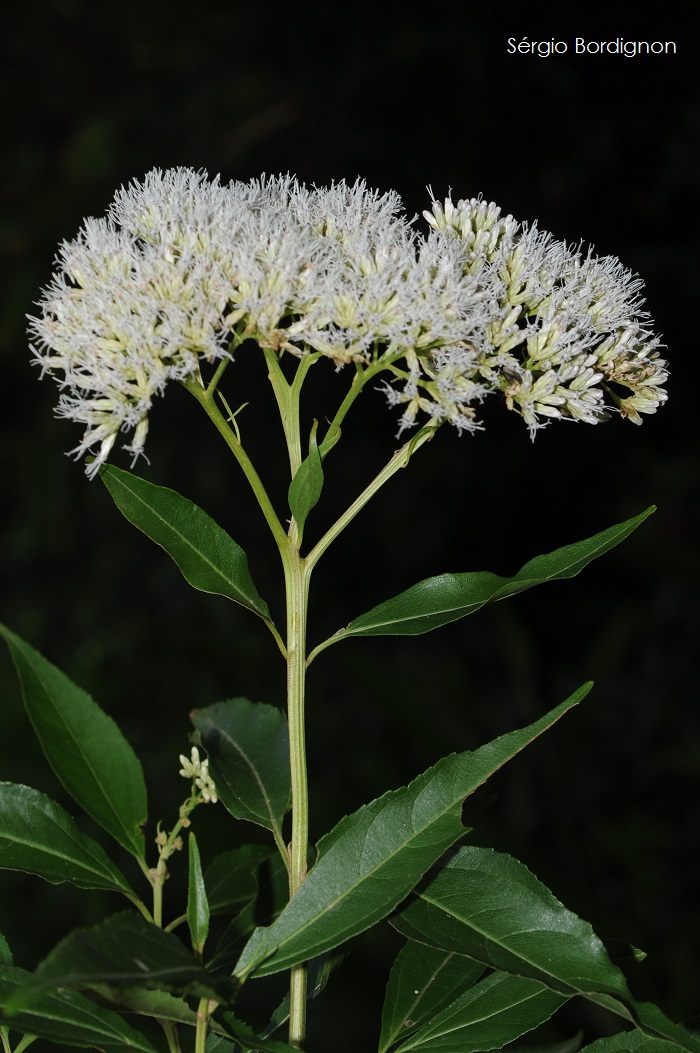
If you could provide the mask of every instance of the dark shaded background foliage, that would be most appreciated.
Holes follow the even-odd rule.
[[[657,998],[679,1019],[699,1011],[700,929],[694,851],[700,817],[700,732],[694,672],[697,643],[697,514],[692,498],[698,459],[694,332],[697,285],[695,231],[700,120],[696,39],[661,4],[649,18],[550,17],[477,5],[384,16],[371,5],[294,11],[218,0],[91,4],[83,0],[18,4],[6,19],[3,49],[2,294],[0,345],[3,367],[1,618],[62,666],[118,719],[146,763],[155,820],[179,787],[174,758],[186,747],[189,709],[237,694],[281,703],[284,672],[263,629],[223,601],[190,592],[172,565],[120,518],[103,489],[61,454],[77,442],[77,432],[51,415],[57,392],[29,370],[23,317],[45,282],[58,240],[73,236],[85,214],[101,214],[117,186],[155,166],[191,165],[229,179],[290,170],[309,183],[363,175],[372,186],[399,189],[410,215],[427,206],[426,183],[440,196],[482,194],[569,241],[590,240],[600,253],[614,253],[646,279],[649,308],[666,338],[672,370],[669,405],[640,429],[616,420],[595,429],[553,423],[531,444],[518,418],[487,405],[485,433],[460,439],[445,429],[357,520],[317,577],[312,641],[423,576],[449,569],[512,572],[527,558],[610,525],[655,501],[660,509],[635,537],[573,582],[518,597],[422,640],[351,642],[322,656],[310,674],[311,774],[316,834],[366,799],[408,779],[447,751],[468,747],[533,718],[590,676],[598,683],[585,706],[513,765],[481,802],[482,837],[519,856],[604,935],[629,940],[651,954],[631,978],[638,995]],[[234,467],[178,389],[153,411],[146,476],[181,490],[211,511],[246,548],[263,595],[276,597],[276,558]],[[4,874],[2,923],[22,965],[31,967],[72,924],[95,921],[119,906],[111,900]],[[367,481],[393,448],[395,421],[377,392],[348,425],[346,442],[328,463],[331,484],[308,529],[313,533]],[[361,1013],[328,991],[312,1035],[326,1049],[325,1020],[342,1021],[333,1049],[370,1049],[378,1018],[376,987],[390,960],[373,938],[359,943],[343,972]],[[9,660],[2,658],[2,778],[34,784],[65,801],[30,737]],[[232,399],[252,401],[241,420],[280,495],[278,431],[262,368],[242,352],[227,378]],[[575,57],[574,36],[677,41],[676,58]],[[506,54],[506,40],[567,39],[569,54],[546,59]],[[225,821],[213,813],[202,816],[204,846],[213,851]],[[328,369],[318,383],[318,396],[346,381]],[[587,1018],[591,1037],[605,1031],[605,1020]]]

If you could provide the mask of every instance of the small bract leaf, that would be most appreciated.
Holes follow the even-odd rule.
[[[284,713],[276,707],[237,697],[193,712],[191,718],[209,757],[209,768],[216,785],[219,798],[230,813],[236,818],[249,820],[274,832],[281,838],[281,825],[291,801],[291,782],[289,764],[288,730]]]
[[[246,946],[234,972],[243,979],[251,975],[265,975],[285,969],[330,950],[378,922],[399,904],[433,863],[466,832],[461,822],[462,804],[466,797],[586,695],[591,685],[584,685],[561,705],[529,727],[504,735],[477,750],[446,757],[406,787],[386,794],[342,820],[319,844],[319,858],[301,887],[271,927],[257,929]]]
[[[140,762],[115,722],[89,696],[63,673],[18,636],[0,624],[0,634],[6,639],[20,679],[25,707],[49,763],[66,790],[87,813],[126,849],[140,859],[144,858],[144,842],[141,828],[147,817],[146,787]]]
[[[304,524],[309,513],[319,501],[323,487],[324,477],[321,454],[317,445],[316,437],[317,421],[315,421],[311,431],[308,456],[301,464],[294,476],[288,490],[288,501],[290,510],[296,522],[300,533],[303,533]]]
[[[69,814],[55,802],[37,790],[17,784],[0,783],[0,868],[22,871],[39,876],[52,883],[70,882],[81,888],[110,889],[134,896],[129,883],[112,862],[99,844],[79,829]]]
[[[193,948],[200,957],[208,934],[210,913],[201,866],[199,851],[194,833],[190,832],[188,840],[189,874],[187,917]]]
[[[269,620],[269,609],[257,592],[251,577],[245,552],[203,509],[171,489],[153,484],[129,472],[105,464],[100,470],[100,477],[107,487],[117,506],[127,519],[171,556],[188,582],[198,590],[223,596],[238,603],[264,618]]]

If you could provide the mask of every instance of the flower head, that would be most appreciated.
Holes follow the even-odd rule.
[[[461,429],[466,415],[473,414],[472,403],[493,391],[505,397],[507,407],[520,413],[534,438],[535,431],[552,418],[566,418],[596,424],[616,410],[639,425],[642,413],[653,413],[666,398],[667,363],[659,356],[660,339],[653,335],[640,293],[643,284],[614,257],[598,257],[557,241],[536,227],[518,224],[511,215],[501,218],[499,208],[478,198],[455,203],[448,197],[444,204],[434,201],[432,211],[423,214],[443,244],[460,246],[463,272],[479,280],[491,316],[480,332],[450,346],[436,348],[418,356],[403,392],[394,392],[392,400],[408,403],[410,415],[402,417],[402,427],[413,423],[412,408],[418,405],[431,416],[443,417]]]
[[[29,319],[33,353],[43,372],[55,375],[60,389],[57,413],[84,425],[84,434],[74,453],[95,455],[87,474],[94,475],[110,453],[120,431],[131,433],[126,448],[136,457],[143,452],[152,402],[170,382],[200,377],[201,364],[232,357],[232,343],[249,338],[279,354],[320,352],[339,366],[353,361],[358,367],[381,358],[393,380],[384,385],[390,404],[402,407],[401,429],[415,425],[420,414],[470,432],[479,427],[475,407],[489,394],[500,394],[508,408],[520,414],[532,433],[553,417],[596,423],[615,411],[637,424],[665,400],[666,367],[641,298],[642,283],[613,258],[584,254],[480,199],[433,201],[427,237],[419,235],[404,215],[398,194],[373,191],[363,181],[308,188],[289,175],[223,184],[189,168],[153,172],[117,192],[105,218],[86,220],[75,239],[60,246],[55,274],[39,300],[40,315]]]

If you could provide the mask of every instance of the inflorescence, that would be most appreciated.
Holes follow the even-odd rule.
[[[389,377],[383,385],[390,405],[401,406],[400,430],[415,425],[421,412],[436,424],[447,421],[462,431],[479,429],[475,405],[494,392],[522,417],[532,434],[552,417],[596,423],[616,411],[637,424],[664,401],[667,370],[640,294],[643,284],[615,258],[585,254],[531,225],[521,224],[482,199],[433,201],[425,237],[405,218],[398,194],[371,191],[363,181],[310,189],[288,175],[223,185],[192,169],[155,170],[117,193],[105,219],[87,219],[75,239],[60,246],[56,271],[38,303],[41,315],[30,318],[31,349],[43,372],[54,373],[61,390],[57,413],[86,427],[75,454],[93,453],[89,476],[106,460],[120,430],[133,433],[126,450],[142,454],[153,400],[170,381],[201,377],[200,365],[231,357],[233,348],[247,338],[276,353],[302,356],[316,351],[339,366],[383,361]]]

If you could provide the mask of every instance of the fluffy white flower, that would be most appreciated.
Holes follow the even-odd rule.
[[[666,368],[639,295],[643,284],[612,257],[585,256],[532,225],[521,225],[481,198],[431,203],[428,237],[419,236],[404,215],[398,194],[373,191],[363,181],[308,188],[289,175],[223,184],[189,168],[153,172],[117,192],[105,219],[87,219],[75,239],[60,246],[55,275],[39,301],[40,315],[29,320],[33,354],[44,372],[55,374],[61,391],[57,413],[85,426],[76,454],[94,453],[88,475],[94,475],[109,454],[120,430],[132,433],[127,448],[137,457],[143,450],[153,400],[169,382],[199,375],[200,366],[231,355],[232,332],[280,353],[322,352],[338,366],[384,358],[393,383],[384,385],[390,404],[402,406],[401,429],[416,424],[420,413],[467,431],[479,427],[474,407],[489,394],[500,393],[509,408],[521,414],[532,434],[547,420],[564,417],[596,424],[614,409],[637,424],[665,400]]]
[[[151,174],[142,185],[135,184],[117,194],[108,219],[87,219],[75,240],[62,244],[57,259],[58,269],[39,303],[42,316],[29,319],[32,349],[44,372],[58,373],[61,392],[57,413],[85,425],[85,435],[74,453],[97,452],[88,474],[93,476],[107,456],[120,430],[134,430],[129,450],[136,456],[142,452],[152,402],[170,380],[180,380],[197,372],[200,360],[212,361],[225,355],[230,333],[225,314],[229,298],[228,253],[225,234],[217,224],[223,189],[196,173],[179,171]]]
[[[462,251],[462,271],[480,282],[480,294],[491,310],[482,314],[482,328],[466,333],[475,311],[468,308],[463,315],[464,335],[452,345],[420,354],[411,368],[403,391],[392,388],[391,402],[407,403],[401,427],[414,423],[419,408],[462,429],[466,419],[473,428],[473,402],[491,392],[504,394],[507,407],[520,413],[532,434],[551,418],[567,418],[596,424],[616,409],[635,423],[641,423],[641,413],[653,413],[665,399],[666,363],[659,356],[660,338],[653,336],[640,294],[643,284],[615,258],[586,255],[532,226],[520,225],[510,216],[501,219],[499,207],[476,198],[455,203],[449,197],[443,204],[433,200],[432,212],[423,213],[445,252],[456,244]]]

